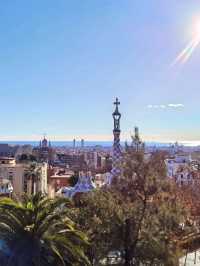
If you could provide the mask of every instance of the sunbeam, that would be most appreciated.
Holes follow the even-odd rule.
[[[171,66],[174,66],[178,64],[183,64],[187,62],[190,58],[197,47],[199,46],[200,42],[200,21],[197,21],[194,26],[193,37],[193,38],[189,43],[178,55],[172,63]]]

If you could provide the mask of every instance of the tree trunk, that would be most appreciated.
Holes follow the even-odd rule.
[[[130,219],[126,219],[125,222],[125,229],[124,244],[124,249],[125,253],[124,257],[125,261],[124,262],[124,266],[131,266],[131,258],[132,260],[131,256],[130,243],[130,232],[131,234],[130,225]]]
[[[31,195],[34,195],[34,185],[35,181],[34,183],[34,177],[32,175],[31,180]]]

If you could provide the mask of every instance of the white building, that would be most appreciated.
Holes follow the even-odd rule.
[[[0,157],[0,185],[1,187],[1,183],[5,188],[5,184],[9,184],[7,185],[11,190],[11,186],[13,191],[16,195],[21,195],[25,190],[25,184],[27,184],[27,188],[30,188],[30,182],[32,181],[27,181],[26,179],[26,175],[25,175],[29,168],[31,163],[16,163],[16,161],[14,158],[4,157]],[[37,190],[42,192],[43,193],[47,193],[47,165],[48,164],[45,163],[41,164],[37,164],[37,165],[40,169],[40,177],[37,182]],[[1,188],[0,190],[0,195],[1,193]],[[25,191],[28,192],[30,191]]]
[[[175,177],[176,174],[180,167],[180,166],[183,167],[189,166],[187,165],[191,162],[191,158],[190,155],[180,154],[182,155],[177,155],[174,157],[166,159],[165,161],[167,169],[167,176],[171,178]]]
[[[175,178],[176,182],[181,185],[187,185],[192,184],[193,180],[193,177],[191,169],[189,166],[183,166],[185,167],[180,166],[176,173]]]
[[[173,178],[177,183],[181,185],[185,184],[189,184],[192,182],[193,178],[192,174],[191,161],[192,163],[191,156],[188,154],[180,154],[170,158],[166,159],[165,161],[167,169],[167,175],[169,178]]]
[[[94,182],[97,188],[101,188],[102,186],[107,185],[110,183],[110,175],[112,175],[108,172],[109,173],[105,173],[101,174],[101,173],[95,175],[94,180]]]

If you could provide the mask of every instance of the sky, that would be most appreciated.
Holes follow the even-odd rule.
[[[128,139],[135,126],[139,127],[144,140],[173,141],[179,140],[194,141],[200,140],[200,45],[196,47],[192,55],[187,62],[173,62],[191,40],[192,36],[194,19],[200,18],[200,8],[199,1],[193,0],[133,0],[118,1],[114,0],[103,0],[99,1],[89,0],[80,1],[58,0],[14,0],[12,1],[1,1],[0,8],[0,140],[35,140],[41,138],[45,132],[51,140],[67,140],[83,138],[87,140],[108,140],[112,139],[113,122],[112,117],[114,98],[118,97],[120,101],[122,139]]]

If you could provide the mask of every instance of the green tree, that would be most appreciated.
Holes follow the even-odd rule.
[[[25,195],[21,201],[17,202],[9,198],[4,198],[0,199],[0,239],[3,240],[9,251],[9,255],[5,265],[8,266],[50,266],[89,265],[88,260],[84,253],[84,249],[88,244],[86,236],[81,232],[76,230],[73,222],[68,218],[69,206],[70,202],[68,200],[61,198],[50,199],[37,193],[36,195],[29,197]]]
[[[180,223],[184,221],[185,217],[185,213],[175,193],[176,187],[166,177],[165,166],[162,154],[156,153],[150,158],[145,158],[143,153],[129,151],[125,156],[123,167],[124,172],[122,177],[114,183],[111,187],[89,193],[85,195],[80,195],[75,214],[75,218],[81,229],[87,233],[92,247],[90,250],[90,260],[96,266],[101,261],[106,258],[110,251],[120,251],[122,259],[120,263],[127,266],[144,264],[145,265],[177,265],[179,253],[176,240],[180,229]]]
[[[115,250],[119,250],[121,241],[119,242],[121,231],[121,227],[123,216],[121,205],[119,204],[120,200],[117,194],[112,193],[108,190],[98,190],[85,194],[80,195],[74,199],[77,206],[73,214],[73,218],[79,226],[79,228],[87,234],[91,245],[88,251],[88,255],[93,266],[99,265],[98,263],[106,258],[109,252]]]
[[[126,219],[124,225],[124,257],[126,266],[137,265],[140,263],[149,263],[149,265],[177,265],[179,253],[176,243],[176,235],[179,233],[180,223],[184,221],[186,215],[179,200],[175,196],[176,187],[166,178],[166,171],[163,154],[158,152],[153,154],[150,158],[145,158],[143,152],[134,152],[130,150],[125,156],[124,165],[124,175],[118,182],[114,188],[118,190],[122,197],[124,202],[128,202],[132,203],[133,207],[131,212]]]
[[[26,170],[24,176],[25,181],[24,184],[24,191],[29,194],[36,194],[38,192],[37,185],[40,180],[41,176],[41,167],[37,165],[39,164],[35,162],[33,164],[32,162]],[[31,186],[28,190],[29,184]]]
[[[74,186],[77,184],[78,180],[79,177],[77,172],[75,172],[75,174],[71,176],[70,175],[69,181],[69,185],[73,187]]]

